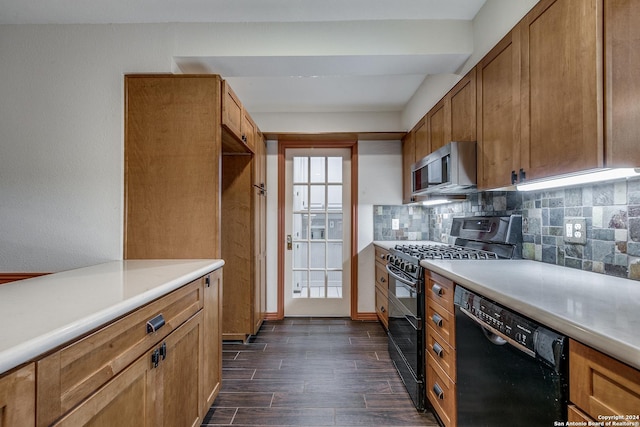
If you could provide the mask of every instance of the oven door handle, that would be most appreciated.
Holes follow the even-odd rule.
[[[400,276],[395,272],[391,269],[389,264],[387,264],[386,267],[387,272],[391,275],[392,275],[394,279],[411,287],[412,288],[416,288],[416,283],[408,280]]]

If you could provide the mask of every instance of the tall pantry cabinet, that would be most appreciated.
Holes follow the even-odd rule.
[[[265,314],[256,295],[264,295],[266,285],[264,278],[256,268],[254,244],[257,230],[264,224],[266,211],[256,211],[256,164],[264,162],[264,151],[252,150],[258,135],[257,128],[235,96],[234,102],[241,114],[242,130],[229,127],[229,116],[224,113],[232,91],[218,75],[139,74],[125,76],[125,196],[124,259],[162,259],[221,258],[225,260],[222,297],[223,303],[222,339],[244,339],[256,333]]]

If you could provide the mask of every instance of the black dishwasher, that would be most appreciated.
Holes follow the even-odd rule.
[[[567,417],[566,409],[568,392],[567,338],[490,300],[476,294],[460,286],[455,287],[455,303],[457,375],[456,380],[457,419],[459,427],[470,426],[553,426],[556,421],[566,423]]]

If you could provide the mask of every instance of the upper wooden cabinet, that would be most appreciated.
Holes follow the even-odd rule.
[[[430,151],[432,152],[452,141],[476,141],[476,73],[474,68],[467,74],[431,109],[427,115],[430,143]]]
[[[237,96],[233,91],[228,83],[222,80],[222,125],[226,132],[223,132],[223,152],[228,153],[234,153],[253,152],[256,127]]]
[[[520,164],[528,179],[538,178],[603,166],[602,51],[600,31],[602,24],[602,0],[542,0],[527,14],[521,23],[521,44],[522,48],[521,69],[521,118],[522,122]]]
[[[404,204],[410,203],[414,201],[412,197],[412,184],[411,167],[415,160],[415,144],[414,140],[415,134],[413,131],[406,134],[402,141],[402,164],[403,200]]]
[[[477,137],[478,147],[477,180],[479,189],[489,189],[510,185],[510,171],[514,170],[519,162],[520,116],[519,106],[520,98],[520,49],[519,26],[517,26],[502,39],[476,66],[477,92]]]
[[[428,125],[427,116],[425,115],[414,127],[412,131],[413,135],[415,151],[414,156],[415,154],[414,162],[422,158],[431,153],[430,141],[430,137],[428,129]]]
[[[638,147],[638,135],[640,135],[640,81],[637,70],[640,70],[640,52],[638,48],[638,40],[640,40],[640,2],[633,0],[606,0],[604,4],[604,15],[605,89],[605,165],[614,166],[636,167],[640,165],[640,151]]]
[[[124,259],[221,258],[219,225],[220,209],[219,198],[221,135],[220,117],[221,93],[221,81],[218,76],[168,75],[129,75],[125,77],[125,196]]]

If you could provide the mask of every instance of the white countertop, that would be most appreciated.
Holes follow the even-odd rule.
[[[640,282],[626,279],[528,260],[423,260],[420,265],[442,275],[465,287],[535,320],[574,339],[601,351],[640,370]]]
[[[106,263],[0,285],[0,367],[0,374],[28,361],[170,292],[224,265],[224,260],[127,260]]]

